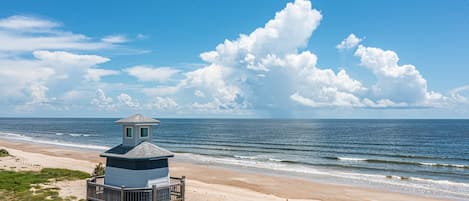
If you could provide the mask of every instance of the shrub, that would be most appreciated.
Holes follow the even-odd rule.
[[[97,176],[101,176],[105,174],[105,168],[103,164],[103,162],[102,164],[101,162],[97,164],[94,169],[93,174],[93,175]]]
[[[0,157],[10,156],[9,152],[5,149],[0,149]]]

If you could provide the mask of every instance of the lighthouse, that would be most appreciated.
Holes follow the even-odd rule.
[[[157,146],[151,142],[152,140],[153,127],[159,125],[160,121],[140,114],[136,114],[126,118],[118,120],[115,123],[122,125],[122,143],[102,153],[101,156],[106,158],[106,169],[104,179],[104,185],[134,188],[141,188],[155,186],[161,187],[170,185],[170,179],[168,163],[168,159],[174,156],[172,152]]]

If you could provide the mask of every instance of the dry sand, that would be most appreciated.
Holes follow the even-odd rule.
[[[443,200],[438,199],[365,188],[361,187],[317,183],[305,180],[286,177],[243,172],[222,168],[184,162],[170,162],[171,176],[180,176],[185,175],[187,178],[186,197],[188,201],[310,201],[314,200],[343,201],[386,201],[409,200],[421,201],[426,200]],[[53,146],[13,141],[0,140],[0,148],[5,148],[14,156],[0,158],[0,168],[14,170],[39,170],[44,167],[64,168],[91,172],[96,163],[103,161],[98,152],[66,149]],[[61,188],[60,193],[61,197],[73,196],[84,199],[85,193],[85,180],[60,182],[53,184]]]

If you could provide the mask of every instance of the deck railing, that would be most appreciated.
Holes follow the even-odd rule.
[[[164,186],[160,187],[155,185],[150,188],[133,188],[119,187],[107,185],[104,184],[104,177],[100,176],[101,177],[94,177],[88,180],[87,181],[87,193],[86,193],[88,201],[185,201],[185,177],[183,176],[180,178],[174,177],[170,177],[171,181],[169,186]]]

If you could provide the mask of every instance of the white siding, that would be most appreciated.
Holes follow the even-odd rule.
[[[134,187],[150,187],[154,184],[160,186],[164,186],[169,185],[170,180],[169,175],[169,168],[162,168],[146,170],[132,170],[120,168],[112,167],[107,167],[106,170],[104,183],[107,185],[117,186]]]
[[[151,142],[152,140],[152,134],[153,130],[152,126],[146,125],[124,125],[123,128],[122,133],[123,145],[126,146],[135,146],[139,144],[140,142],[145,141]],[[144,138],[141,138],[140,135],[140,128],[143,127],[148,128],[149,136]],[[132,138],[125,137],[126,128],[128,127],[131,127],[133,132]]]

